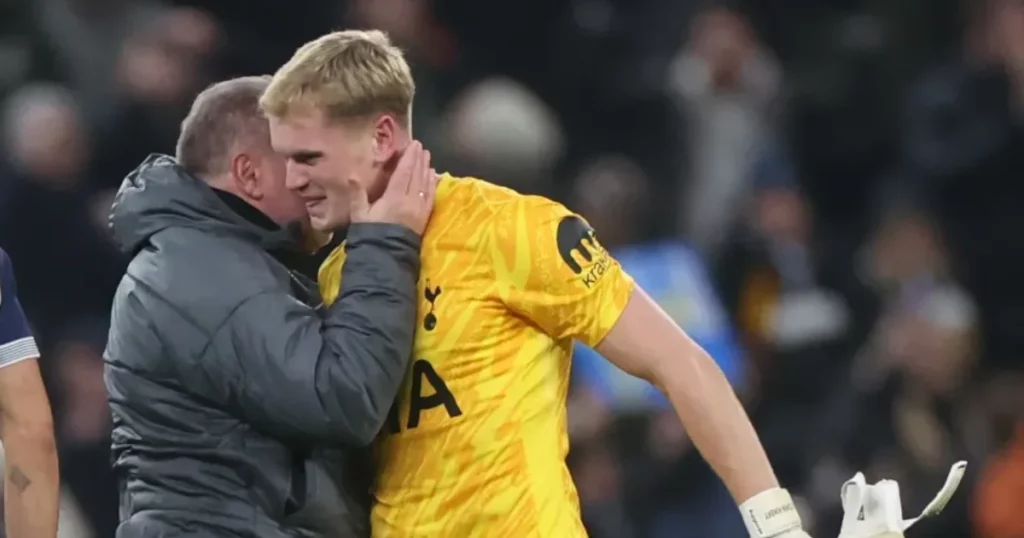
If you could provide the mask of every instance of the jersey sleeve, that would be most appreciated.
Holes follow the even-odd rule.
[[[619,319],[634,289],[634,281],[601,245],[587,222],[558,203],[539,197],[522,197],[500,210],[492,253],[503,300],[510,309],[530,320],[552,337],[560,340],[575,339],[591,347],[597,346]]]
[[[0,368],[28,359],[38,358],[39,354],[36,343],[31,333],[25,316],[17,298],[15,278],[12,265],[6,254],[0,249]]]

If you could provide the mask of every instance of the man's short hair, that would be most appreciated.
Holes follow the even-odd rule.
[[[232,149],[238,141],[247,137],[263,135],[269,137],[266,120],[259,108],[259,99],[270,83],[270,76],[246,76],[218,82],[208,87],[197,96],[187,117],[183,120],[176,148],[176,159],[187,170],[196,176],[207,178],[228,172],[232,157]]]
[[[306,44],[296,51],[292,58],[276,72],[260,103],[262,110],[270,116],[283,117],[296,109],[309,108],[322,111],[329,121],[342,121],[370,116],[379,113],[391,113],[408,129],[415,86],[409,67],[401,50],[392,44],[386,34],[378,30],[365,31],[349,30],[328,34]]]

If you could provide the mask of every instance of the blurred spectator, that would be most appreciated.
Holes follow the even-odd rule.
[[[416,105],[413,110],[412,122],[415,127],[416,136],[426,147],[443,148],[445,141],[441,126],[446,101],[463,81],[454,68],[460,51],[456,39],[438,20],[428,0],[354,0],[348,3],[347,19],[357,27],[377,28],[388,32],[390,39],[404,49],[409,60],[416,86]]]
[[[434,65],[451,63],[454,44],[437,20],[428,1],[424,0],[355,0],[349,3],[349,16],[352,20],[387,32],[392,41],[401,46],[411,48],[416,56]]]
[[[986,417],[971,380],[978,354],[976,303],[950,276],[948,254],[933,220],[917,210],[899,209],[885,218],[866,253],[867,276],[882,294],[883,308],[873,332],[854,362],[850,382],[838,387],[820,419],[823,428],[815,434],[817,459],[811,488],[821,509],[838,509],[833,491],[856,469],[900,481],[904,500],[914,506],[923,506],[941,485],[944,469],[955,460],[982,461],[987,447]],[[914,531],[921,537],[961,537],[969,535],[965,496],[958,496],[943,514],[941,521],[925,521]],[[967,482],[973,474],[970,467]]]
[[[648,383],[621,371],[590,348],[577,344],[573,364],[575,392],[570,409],[570,429],[577,447],[585,446],[576,474],[580,477],[580,492],[589,527],[596,536],[665,536],[679,536],[679,529],[687,529],[687,536],[724,536],[744,532],[733,501],[692,448],[679,421],[664,395]],[[604,157],[587,166],[576,182],[571,205],[588,219],[604,246],[612,251],[621,264],[688,334],[712,355],[732,382],[741,386],[745,372],[742,354],[700,254],[678,240],[643,242],[644,208],[650,206],[647,178],[636,164],[620,157]],[[616,438],[635,440],[640,435],[647,443],[615,443]],[[641,504],[624,500],[645,499]]]
[[[61,87],[41,85],[24,87],[9,99],[4,110],[4,131],[9,159],[0,173],[0,243],[18,261],[17,274],[29,319],[38,325],[42,337],[76,317],[107,316],[111,295],[122,270],[121,261],[103,229],[97,228],[90,204],[90,194],[83,182],[90,144],[83,126],[77,105],[70,92]]]
[[[807,429],[819,406],[844,377],[849,356],[866,330],[867,321],[859,319],[872,308],[847,261],[816,234],[815,221],[805,196],[795,183],[795,172],[779,149],[772,147],[753,166],[756,189],[745,219],[725,248],[717,266],[718,285],[729,311],[750,351],[757,379],[752,415],[782,483],[797,485],[804,480]]]
[[[351,24],[362,27],[364,23],[344,20],[343,14],[351,0],[292,0],[285,2],[254,2],[250,0],[166,0],[175,7],[204,11],[219,26],[218,53],[219,79],[232,78],[237,76],[270,74],[287,61],[298,46],[321,35]]]
[[[986,361],[1020,369],[1023,364],[1020,352],[1024,344],[1019,328],[1024,321],[1024,284],[1019,277],[1024,270],[1024,248],[1017,230],[1024,228],[1024,213],[1018,210],[1024,202],[1024,185],[1018,179],[1024,172],[1024,152],[1019,151],[1024,139],[1024,4],[1010,0],[986,0],[969,3],[969,20],[961,54],[926,75],[914,91],[909,102],[905,154],[907,173],[915,188],[928,197],[947,234],[958,270],[982,307],[982,321],[987,337]]]
[[[56,190],[68,189],[84,168],[87,161],[89,148],[78,106],[70,93],[58,86],[39,85],[25,87],[10,98],[5,115],[5,138],[8,142],[13,164],[22,170],[33,174],[37,180]]]
[[[907,146],[907,158],[913,170],[935,181],[950,179],[977,167],[1007,143],[1012,124],[1010,112],[1015,98],[1012,60],[1017,37],[1006,26],[1013,24],[1016,10],[1011,4],[1002,0],[983,0],[970,10],[971,23],[966,34],[961,54],[926,75],[914,89],[910,98]]]
[[[751,176],[750,171],[755,158],[772,136],[776,100],[779,94],[783,76],[771,55],[757,40],[747,22],[738,13],[716,8],[699,15],[695,20],[690,40],[678,57],[671,71],[670,83],[689,126],[688,139],[691,145],[688,152],[691,164],[684,193],[681,229],[698,250],[713,260],[741,213],[748,196]]]
[[[160,2],[153,0],[39,0],[31,3],[35,9],[35,18],[54,47],[71,86],[87,114],[87,122],[92,124],[104,121],[117,103],[115,84],[116,61],[118,52],[129,36],[154,22],[164,9]]]
[[[46,35],[41,30],[34,16],[34,8],[31,2],[12,0],[0,0],[0,58],[0,99],[5,97],[18,86],[30,80],[39,79],[55,80],[60,78],[63,71],[59,65]]]
[[[205,12],[189,9],[169,10],[125,41],[119,52],[116,68],[117,93],[121,99],[99,131],[100,140],[92,164],[91,173],[98,188],[116,189],[126,173],[152,152],[172,154],[180,121],[186,114],[192,98],[211,79],[208,70],[216,52],[220,29]]]
[[[562,150],[563,143],[561,127],[555,115],[535,94],[520,84],[505,78],[495,78],[479,82],[464,90],[453,102],[446,118],[445,138],[451,146],[444,150],[467,172],[526,192],[536,193],[544,190]]]
[[[855,328],[850,301],[858,299],[859,287],[849,265],[816,236],[815,219],[802,192],[795,182],[795,171],[779,148],[771,147],[753,167],[755,188],[745,219],[735,231],[718,263],[719,284],[727,306],[754,355],[763,384],[784,383],[779,388],[794,389],[793,382],[810,389],[802,378],[815,378],[812,384],[816,385],[823,381],[814,374],[832,368],[832,360],[819,361],[810,357],[799,358],[804,350],[818,356],[844,355],[841,343]]]

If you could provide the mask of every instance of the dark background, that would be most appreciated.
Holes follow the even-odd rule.
[[[43,365],[55,407],[67,508],[62,537],[113,537],[117,499],[108,469],[109,419],[101,363],[111,296],[126,263],[108,241],[105,223],[113,188],[149,152],[172,152],[178,126],[193,96],[210,81],[234,75],[272,73],[301,43],[338,27],[384,28],[407,51],[418,81],[415,129],[442,168],[549,195],[585,214],[612,250],[629,245],[684,244],[711,283],[682,291],[719,303],[726,314],[720,324],[742,348],[740,390],[785,484],[797,494],[809,528],[820,537],[836,535],[839,485],[856,471],[900,480],[908,516],[917,515],[958,457],[971,460],[969,479],[941,521],[911,530],[911,537],[1018,538],[1024,535],[1024,461],[1022,355],[1024,348],[1024,145],[1024,3],[1010,0],[783,0],[716,3],[693,0],[294,0],[288,1],[0,0],[0,96],[3,100],[0,160],[0,244],[15,260],[22,299],[44,350]],[[742,536],[735,509],[670,415],[654,406],[623,411],[579,382],[571,403],[572,461],[589,527],[595,537]]]

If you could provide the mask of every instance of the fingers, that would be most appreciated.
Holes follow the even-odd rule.
[[[435,205],[436,193],[439,183],[440,177],[430,166],[430,153],[425,151],[424,165],[423,172],[420,176],[420,180],[417,193],[419,200],[418,213],[422,223],[421,228],[424,232],[430,219]]]
[[[431,157],[429,152],[424,149],[421,143],[415,141],[410,143],[401,156],[382,196],[372,204],[367,203],[366,192],[357,186],[353,186],[353,221],[360,221],[359,215],[366,215],[364,220],[400,224],[405,226],[419,234],[423,233],[433,208],[438,181],[438,177],[431,167]]]
[[[416,196],[422,191],[423,182],[422,177],[425,170],[429,168],[430,158],[430,153],[419,144],[417,159],[410,172],[409,184],[406,192],[411,195]]]
[[[353,179],[348,179],[347,184],[349,193],[350,211],[350,218],[352,222],[359,222],[365,220],[368,214],[370,206],[367,193],[360,182]]]
[[[404,194],[410,192],[411,184],[414,180],[414,172],[417,168],[422,158],[423,148],[421,143],[413,140],[405,149],[399,159],[395,169],[392,174],[385,192],[387,194]]]
[[[436,192],[439,182],[440,177],[431,166],[431,155],[429,151],[424,152],[423,168],[417,187],[417,191],[422,194],[421,200],[425,208],[428,212],[433,208]]]
[[[409,189],[409,193],[417,197],[419,193],[427,193],[429,187],[430,179],[432,175],[431,170],[431,153],[427,150],[423,150],[420,160],[417,162],[416,167],[413,171]]]

